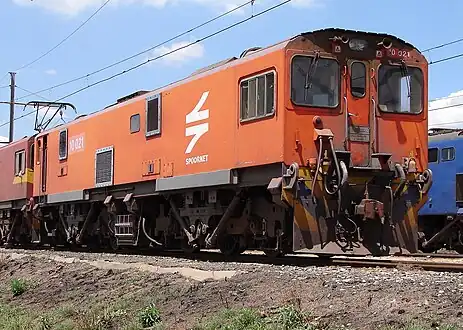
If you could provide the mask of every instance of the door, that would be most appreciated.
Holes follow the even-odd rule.
[[[348,70],[347,80],[346,84],[347,88],[345,96],[346,98],[346,127],[348,131],[347,149],[351,152],[352,165],[358,167],[365,167],[370,165],[370,160],[371,150],[370,145],[371,127],[372,119],[370,114],[371,110],[370,95],[371,91],[367,74],[369,71],[369,63],[356,60],[349,60],[347,64]]]
[[[46,193],[47,187],[47,139],[48,135],[46,135],[42,137],[41,142],[41,166],[40,164],[41,171],[40,176],[41,174],[41,193]]]

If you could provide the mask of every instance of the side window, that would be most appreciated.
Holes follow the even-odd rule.
[[[364,63],[360,62],[354,62],[351,66],[351,78],[350,82],[351,86],[351,94],[355,97],[361,98],[365,96],[366,90],[366,68]]]
[[[429,148],[428,151],[428,161],[429,163],[433,163],[438,161],[438,149],[436,148]]]
[[[140,116],[139,114],[135,114],[130,117],[130,133],[136,133],[140,131]]]
[[[257,76],[245,79],[240,82],[240,120],[242,121],[266,117],[274,114],[275,110],[275,72],[269,72]]]
[[[450,148],[443,148],[441,152],[442,156],[442,161],[450,161],[455,159],[455,149],[452,147],[448,147]]]
[[[21,175],[25,173],[25,150],[20,150],[15,153],[15,175]]]
[[[161,130],[161,95],[159,94],[147,98],[146,109],[146,137],[160,134]]]
[[[67,132],[68,134],[67,129],[66,129],[59,131],[59,160],[63,160],[67,159],[67,141],[68,143]]]

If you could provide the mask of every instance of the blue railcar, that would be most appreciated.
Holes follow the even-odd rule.
[[[422,235],[426,247],[442,247],[454,249],[458,251],[463,251],[463,226],[457,218],[457,213],[458,209],[463,207],[463,130],[443,129],[430,130],[430,135],[428,141],[428,168],[433,172],[433,184],[428,194],[428,199],[424,206],[419,210],[419,222]]]

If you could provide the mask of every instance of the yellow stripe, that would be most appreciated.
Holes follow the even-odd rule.
[[[14,185],[27,183],[32,184],[33,184],[34,176],[34,172],[32,169],[26,168],[26,173],[23,175],[19,176],[15,176],[13,182]]]

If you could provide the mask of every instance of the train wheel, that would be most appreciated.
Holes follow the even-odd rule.
[[[200,249],[199,245],[195,242],[189,243],[187,238],[185,237],[182,241],[182,250],[187,254],[199,253]]]
[[[285,254],[281,251],[279,250],[265,249],[262,251],[266,254],[265,255],[271,258],[276,258],[285,256],[283,255]]]
[[[218,245],[221,252],[223,254],[227,256],[237,255],[243,252],[246,248],[245,249],[244,238],[240,235],[230,235],[226,234],[219,238]]]

